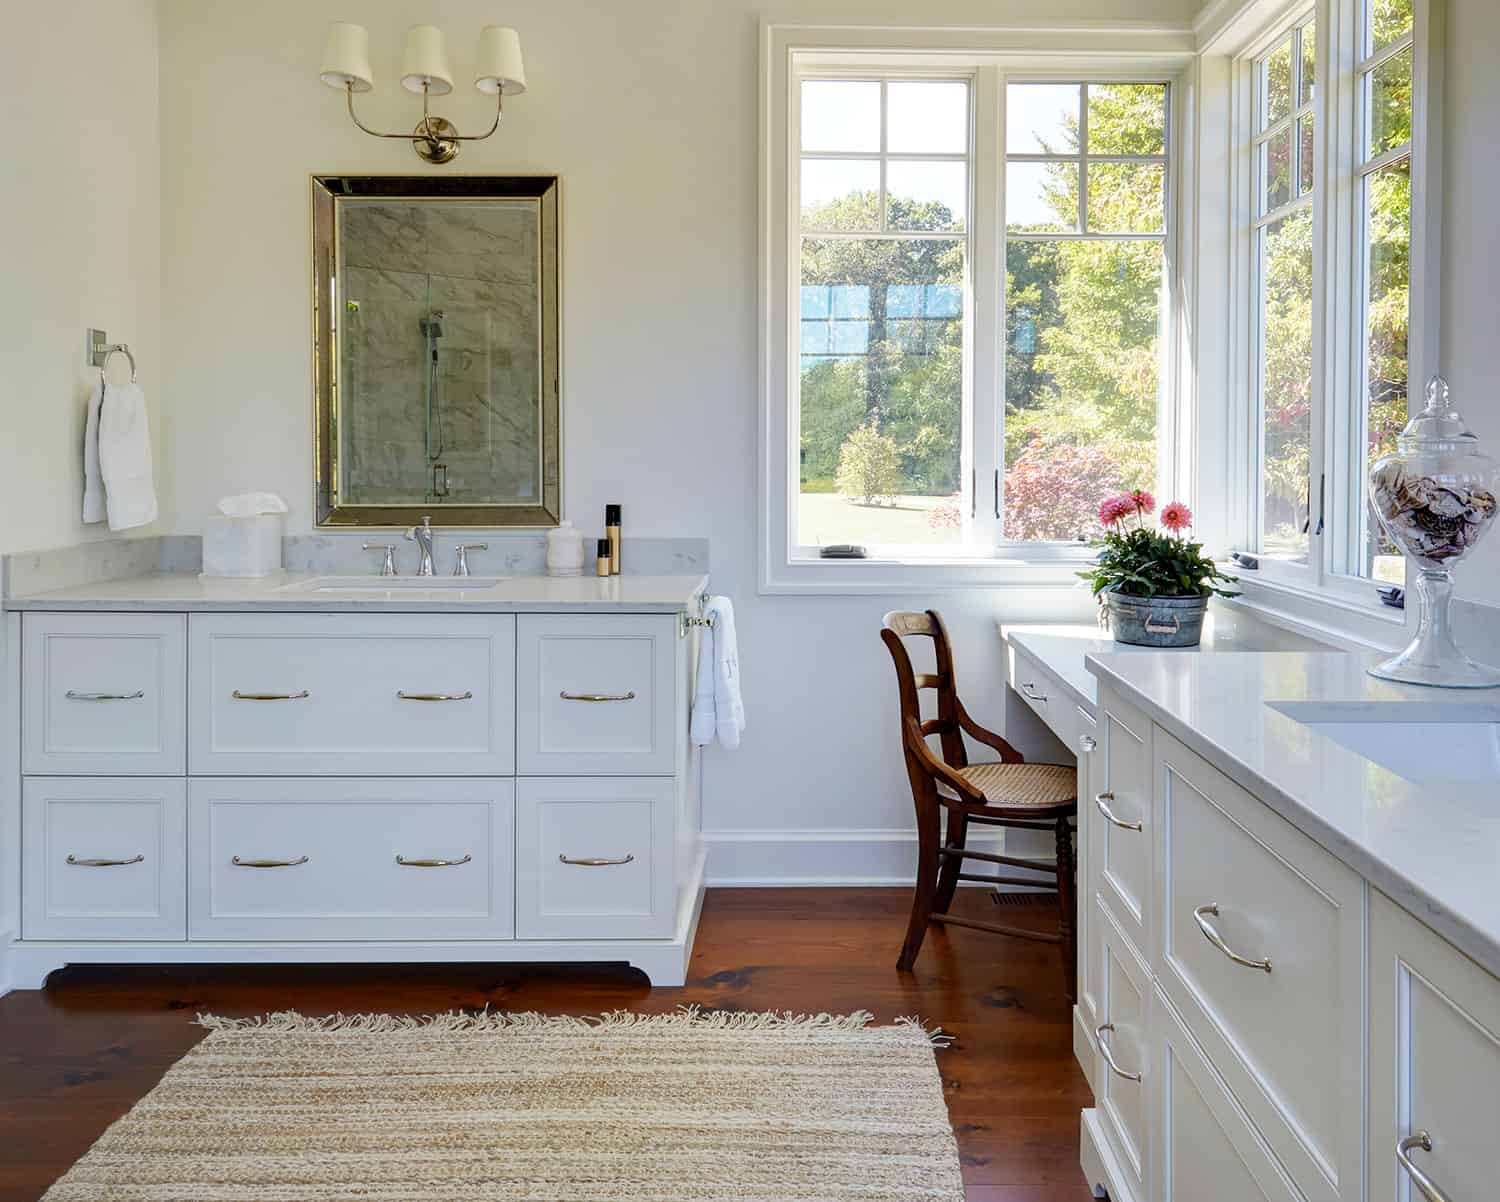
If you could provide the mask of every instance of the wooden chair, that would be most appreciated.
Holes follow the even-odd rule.
[[[923,612],[894,611],[885,615],[881,635],[894,660],[899,684],[902,736],[905,759],[915,804],[919,844],[919,860],[912,912],[897,967],[909,972],[921,947],[930,922],[943,923],[1061,945],[1067,998],[1076,999],[1076,894],[1071,820],[1076,814],[1076,770],[1071,766],[1029,763],[1006,740],[976,723],[963,707],[955,688],[951,642],[938,612]],[[1032,931],[948,914],[959,881],[1040,886],[1054,876],[1059,897],[1060,917],[1058,931]],[[1055,866],[965,848],[969,824],[1054,831],[1056,847]],[[929,636],[935,645],[936,673],[915,673],[903,639]],[[1041,877],[990,877],[962,872],[965,858],[1047,874]],[[969,764],[963,737],[964,733],[998,753],[999,762]],[[922,720],[918,690],[937,690],[936,718]],[[926,741],[930,735],[939,735],[942,752],[940,759]],[[940,837],[940,813],[947,811],[947,838]]]

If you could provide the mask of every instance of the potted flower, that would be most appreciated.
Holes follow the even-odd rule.
[[[1078,575],[1087,580],[1106,611],[1115,641],[1151,647],[1186,647],[1198,645],[1209,595],[1234,596],[1238,593],[1221,586],[1238,579],[1221,573],[1199,543],[1189,541],[1186,535],[1193,518],[1187,506],[1175,500],[1162,507],[1160,519],[1164,532],[1147,523],[1156,503],[1150,494],[1140,490],[1108,498],[1100,505],[1099,518],[1105,530],[1095,567]]]

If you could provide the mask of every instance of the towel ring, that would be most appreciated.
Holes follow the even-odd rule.
[[[101,375],[103,376],[110,357],[115,353],[124,353],[130,365],[130,378],[132,383],[137,383],[137,368],[135,359],[127,344],[119,343],[108,345],[102,348],[96,357]]]

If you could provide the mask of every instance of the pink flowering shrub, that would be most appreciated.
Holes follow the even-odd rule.
[[[1068,443],[1046,444],[1040,437],[1034,438],[1005,472],[1004,537],[1013,541],[1074,541],[1096,537],[1106,523],[1102,509],[1097,510],[1090,499],[1103,491],[1119,489],[1123,485],[1121,464],[1106,450],[1095,447],[1079,447]]]

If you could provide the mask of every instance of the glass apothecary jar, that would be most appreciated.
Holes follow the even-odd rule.
[[[1485,536],[1496,516],[1500,464],[1480,450],[1478,440],[1452,406],[1446,381],[1436,376],[1428,383],[1426,409],[1411,419],[1397,439],[1397,451],[1378,460],[1370,470],[1370,502],[1382,526],[1415,570],[1415,587],[1422,604],[1417,635],[1407,648],[1369,671],[1379,678],[1434,686],[1478,688],[1500,686],[1500,668],[1478,663],[1459,650],[1453,638],[1449,617],[1453,588],[1452,569]]]

